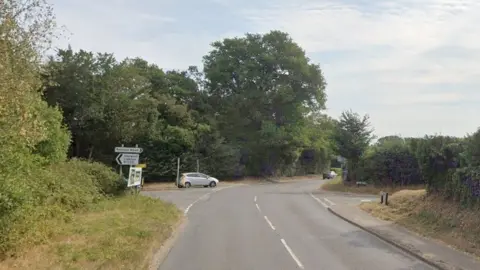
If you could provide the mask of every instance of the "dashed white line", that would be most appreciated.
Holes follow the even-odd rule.
[[[257,200],[257,196],[254,197],[254,202],[258,201]]]
[[[310,194],[311,197],[319,203],[326,208],[329,208],[329,206],[325,203],[316,197],[312,194]]]
[[[303,265],[298,258],[293,252],[291,248],[287,245],[286,241],[282,238],[281,241],[284,246],[293,259],[297,264],[300,269],[304,269],[304,267]]]
[[[258,204],[255,204],[257,209],[258,209],[259,212],[261,212],[261,210]]]
[[[361,202],[370,202],[373,200],[367,199],[362,199]]]
[[[331,205],[334,206],[335,204],[335,203],[326,198],[323,199],[326,201]]]
[[[266,221],[272,229],[273,230],[275,230],[275,228],[268,218],[269,217],[265,216],[264,217]]]

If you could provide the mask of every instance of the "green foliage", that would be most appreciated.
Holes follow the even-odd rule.
[[[68,219],[73,212],[84,209],[104,198],[106,194],[118,194],[123,187],[116,174],[109,168],[102,164],[75,160],[66,161],[67,152],[70,142],[70,134],[63,122],[64,118],[58,107],[51,106],[43,100],[39,61],[43,46],[47,43],[53,23],[49,6],[39,0],[26,0],[22,1],[10,1],[0,6],[2,17],[0,21],[0,88],[0,143],[2,147],[2,159],[0,159],[0,255],[13,255],[21,248],[41,243],[50,238],[54,230],[48,223],[52,219]],[[80,98],[73,94],[80,89],[70,88],[71,101]],[[86,104],[79,102],[79,107]]]
[[[390,136],[379,139],[377,143],[369,148],[366,155],[362,157],[358,171],[362,179],[377,185],[387,185],[392,186],[399,185],[426,184],[428,194],[436,194],[467,207],[479,206],[480,200],[480,168],[478,158],[480,151],[480,129],[465,138],[460,138],[445,136],[426,136],[422,138],[407,138],[403,139],[397,136]]]
[[[335,130],[332,137],[335,143],[334,148],[337,154],[347,159],[347,167],[349,172],[347,175],[347,181],[356,181],[360,159],[364,154],[373,138],[373,129],[371,129],[368,114],[362,117],[358,114],[351,111],[343,111],[339,120],[335,126]]]
[[[388,186],[402,186],[418,184],[422,184],[423,180],[420,171],[418,162],[415,155],[409,149],[404,140],[396,136],[385,137],[380,138],[375,145],[371,147],[366,155],[361,158],[359,172],[361,180],[377,185]]]
[[[310,63],[302,49],[285,33],[274,31],[264,35],[254,35],[215,42],[212,51],[204,57],[204,73],[199,72],[196,67],[191,67],[186,71],[165,71],[141,59],[126,59],[118,63],[111,54],[95,54],[85,51],[59,50],[44,67],[45,100],[52,106],[58,105],[62,110],[65,124],[72,133],[72,142],[69,156],[96,160],[111,164],[115,157],[112,148],[120,144],[133,145],[137,144],[145,149],[141,156],[148,165],[146,180],[161,176],[172,179],[176,173],[176,159],[181,158],[181,171],[196,170],[196,161],[199,160],[201,171],[220,177],[239,177],[247,175],[278,174],[291,175],[320,172],[328,167],[331,144],[329,136],[333,126],[333,121],[319,112],[325,108],[325,81],[318,66]]]
[[[284,32],[273,31],[263,35],[249,34],[241,38],[226,39],[213,43],[213,50],[204,57],[205,90],[209,96],[209,100],[215,109],[217,126],[221,135],[241,150],[242,154],[240,164],[245,165],[245,174],[294,174],[298,159],[303,151],[313,145],[309,143],[305,132],[310,128],[307,116],[325,108],[325,82],[319,66],[310,63],[303,50]],[[317,135],[322,136],[322,130],[316,129]],[[320,149],[317,142],[316,149]]]
[[[110,169],[101,164],[75,160],[57,163],[44,167],[33,159],[27,163],[28,156],[25,156],[23,166],[14,172],[9,172],[7,168],[0,172],[2,183],[0,190],[0,244],[0,253],[4,254],[14,252],[17,248],[34,243],[38,243],[48,238],[48,233],[43,226],[41,219],[50,218],[68,218],[73,211],[86,208],[91,204],[103,199],[103,193],[118,194],[122,187],[117,175]]]
[[[341,176],[343,172],[342,168],[339,168],[333,167],[332,166],[331,171],[334,171],[337,175]]]
[[[61,112],[56,108],[48,108],[46,103],[43,103],[44,109],[43,107],[42,111],[45,115],[41,117],[45,119],[46,133],[46,138],[38,143],[35,147],[33,153],[40,155],[44,159],[44,163],[49,164],[53,164],[58,162],[65,161],[67,157],[67,151],[69,147],[70,143],[70,134],[69,132],[62,123],[63,118]]]

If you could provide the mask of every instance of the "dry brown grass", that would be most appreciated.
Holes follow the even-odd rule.
[[[175,185],[175,182],[161,182],[159,183],[145,183],[142,188],[143,191],[156,191],[171,190],[175,190],[179,188]]]
[[[171,234],[174,226],[181,216],[179,211],[171,204],[142,196],[126,196],[120,198],[105,200],[88,211],[74,215],[72,220],[67,222],[59,220],[51,223],[56,227],[56,233],[49,242],[41,246],[27,248],[18,257],[8,259],[0,263],[0,270],[20,269],[148,269],[153,254]]]
[[[432,196],[426,196],[425,190],[403,190],[392,195],[389,199],[389,206],[381,205],[377,203],[362,203],[359,207],[373,215],[382,219],[392,221],[420,234],[443,242],[464,251],[480,256],[480,209],[466,209],[453,202],[444,200],[440,198]]]
[[[310,180],[323,179],[322,175],[304,175],[306,176],[301,176],[285,177],[281,177],[278,179],[280,182],[284,182],[301,181]]]
[[[326,183],[321,186],[322,190],[338,192],[358,193],[363,194],[372,194],[376,195],[383,191],[392,194],[399,191],[406,189],[417,190],[421,190],[425,188],[423,185],[409,186],[385,187],[380,187],[371,185],[365,186],[361,186],[357,187],[356,185],[352,184],[344,184],[340,176],[338,176]]]

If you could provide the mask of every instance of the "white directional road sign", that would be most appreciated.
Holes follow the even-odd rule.
[[[115,153],[126,153],[139,154],[143,152],[143,148],[135,147],[115,147]]]
[[[117,163],[120,165],[137,165],[139,162],[139,155],[137,154],[132,154],[120,153],[116,158]]]

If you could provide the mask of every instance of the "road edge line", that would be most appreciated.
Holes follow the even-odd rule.
[[[345,217],[334,210],[332,208],[328,207],[328,211],[334,215],[347,222],[367,232],[385,242],[399,249],[415,258],[420,260],[430,266],[436,269],[443,270],[448,270],[448,269],[434,262],[423,257],[400,244],[399,244],[392,240],[374,231],[363,226],[352,220]]]
[[[180,220],[172,227],[173,229],[171,235],[165,241],[162,245],[154,254],[149,264],[148,270],[158,270],[164,262],[170,253],[175,243],[181,232],[183,232],[187,225],[188,219],[184,216],[180,216]]]
[[[329,207],[326,203],[322,202],[322,201],[311,193],[308,194],[313,198],[313,199],[319,203],[324,207],[328,209]]]

